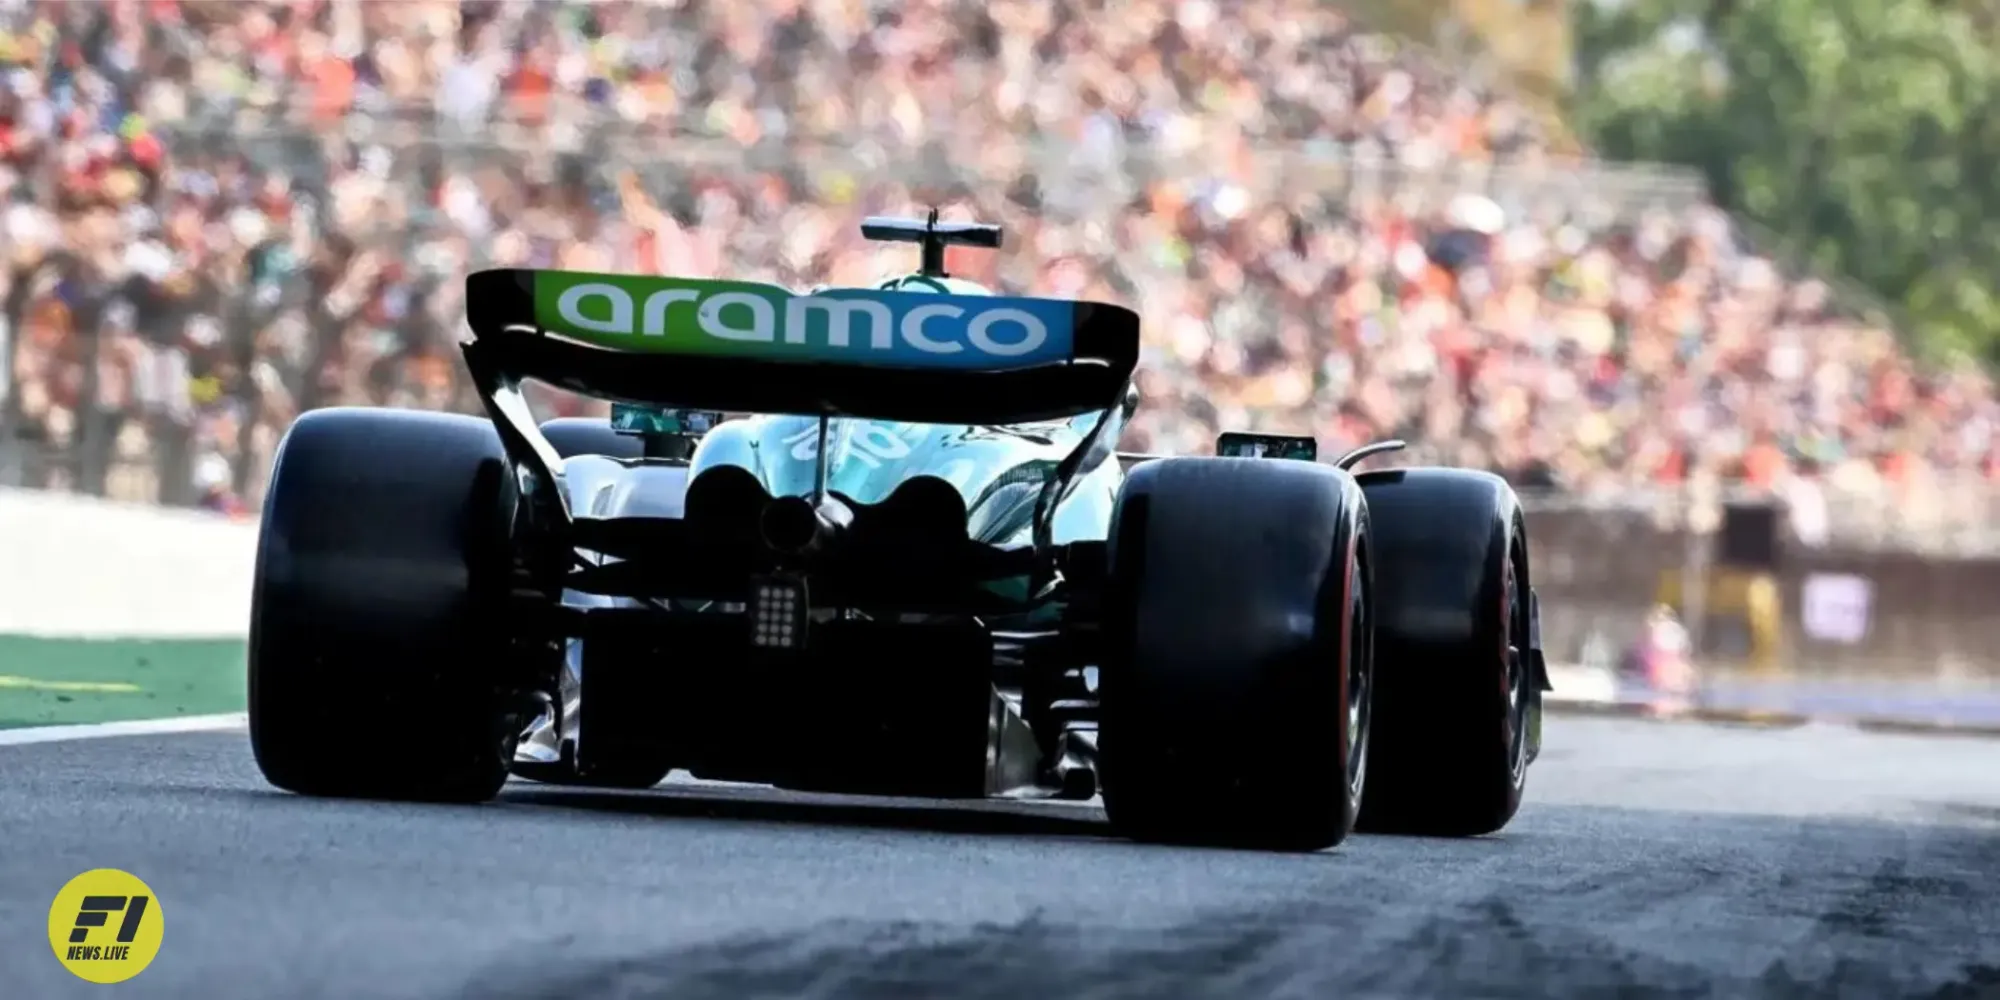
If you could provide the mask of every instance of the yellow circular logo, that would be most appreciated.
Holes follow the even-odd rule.
[[[51,906],[48,921],[49,940],[57,958],[67,970],[87,981],[106,984],[125,981],[145,970],[157,954],[163,939],[163,910],[157,897],[143,881],[121,869],[96,869],[79,874],[62,887]]]

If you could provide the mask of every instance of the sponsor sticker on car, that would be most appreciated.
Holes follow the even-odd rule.
[[[722,355],[780,361],[995,370],[1067,361],[1072,355],[1076,303],[1056,300],[919,293],[873,289],[833,289],[807,295],[755,282],[543,271],[535,276],[536,325],[551,333],[600,346],[647,353]]]

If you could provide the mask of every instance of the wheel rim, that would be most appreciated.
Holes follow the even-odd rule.
[[[1527,634],[1527,612],[1525,599],[1517,585],[1517,576],[1514,562],[1510,557],[1507,570],[1507,625],[1503,643],[1506,674],[1510,776],[1517,785],[1522,780],[1527,764],[1528,737],[1529,672],[1526,660],[1518,645],[1518,638]]]
[[[1360,561],[1356,559],[1350,568],[1349,593],[1349,631],[1347,655],[1347,773],[1350,796],[1358,800],[1364,786],[1372,700],[1372,656],[1369,599],[1364,590]]]

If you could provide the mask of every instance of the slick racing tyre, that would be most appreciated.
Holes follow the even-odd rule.
[[[541,423],[540,430],[561,457],[565,459],[581,455],[600,455],[617,459],[635,459],[642,456],[644,449],[643,443],[638,436],[617,434],[607,420],[590,418],[555,418]]]
[[[481,802],[494,796],[506,778],[514,728],[490,680],[504,658],[505,543],[514,503],[496,433],[488,421],[440,413],[345,408],[311,411],[300,417],[280,444],[263,513],[253,592],[248,664],[250,734],[256,762],[271,784],[300,794]]]
[[[1108,816],[1119,833],[1141,840],[1304,851],[1331,848],[1350,833],[1360,805],[1371,729],[1373,560],[1366,503],[1351,475],[1330,466],[1265,460],[1185,458],[1151,461],[1135,468],[1120,493],[1111,523],[1100,686],[1103,795]]]
[[[1539,691],[1527,654],[1530,634],[1528,561],[1524,522],[1514,491],[1496,475],[1461,469],[1418,468],[1364,473],[1359,478],[1371,512],[1381,616],[1377,634],[1378,665],[1372,757],[1360,827],[1363,831],[1436,836],[1475,836],[1499,831],[1513,818],[1521,803],[1529,760],[1529,718]]]

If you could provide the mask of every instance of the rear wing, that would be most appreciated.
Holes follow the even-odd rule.
[[[528,270],[487,270],[467,277],[468,322],[475,337],[463,349],[483,392],[530,378],[607,400],[695,409],[854,417],[932,423],[1002,424],[1068,417],[1116,407],[1138,361],[1139,321],[1134,311],[1110,304],[1038,298],[969,296],[866,289],[838,289],[803,295],[776,286],[745,282]]]
[[[816,415],[855,417],[923,423],[1004,424],[1102,414],[1075,449],[1056,465],[1042,485],[1033,518],[1040,579],[1051,573],[1053,506],[1081,470],[1108,456],[1123,422],[1120,410],[1139,354],[1139,320],[1129,309],[1103,303],[844,288],[803,295],[775,286],[742,282],[514,269],[480,271],[467,277],[467,318],[474,337],[461,346],[469,371],[517,472],[527,472],[528,500],[566,536],[574,523],[566,495],[556,484],[563,461],[538,428],[519,385],[528,378],[610,401],[701,410]],[[969,230],[958,237],[984,239]]]

